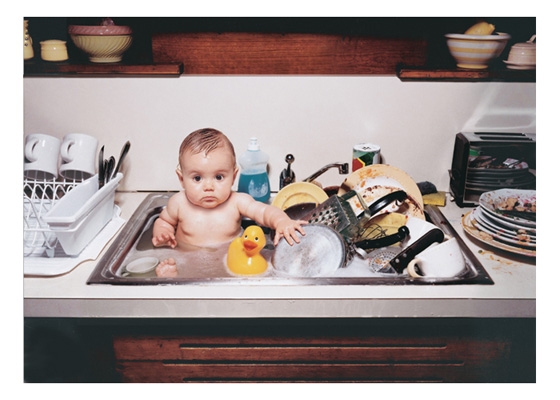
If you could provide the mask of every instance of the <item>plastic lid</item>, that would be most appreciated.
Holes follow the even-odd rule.
[[[260,148],[258,141],[256,137],[251,137],[253,138],[250,138],[249,144],[247,149],[251,151],[258,151]]]

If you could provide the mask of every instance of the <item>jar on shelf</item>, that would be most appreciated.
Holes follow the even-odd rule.
[[[24,20],[23,31],[23,44],[24,56],[24,60],[28,60],[33,58],[34,56],[33,46],[33,42],[28,29],[28,20]]]

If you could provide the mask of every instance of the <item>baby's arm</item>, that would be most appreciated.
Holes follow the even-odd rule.
[[[241,193],[237,193],[238,196],[241,196],[239,204],[241,214],[255,220],[257,223],[275,230],[274,246],[276,245],[283,236],[289,244],[299,243],[300,239],[296,232],[305,235],[303,227],[308,222],[299,220],[293,220],[283,211],[276,207],[256,201],[249,196]]]
[[[168,247],[174,248],[178,245],[175,236],[175,229],[178,222],[177,218],[173,217],[174,212],[173,196],[169,201],[167,207],[164,208],[154,223],[152,242],[155,247],[170,246]]]

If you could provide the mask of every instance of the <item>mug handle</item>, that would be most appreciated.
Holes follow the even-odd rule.
[[[32,139],[26,143],[24,151],[25,158],[30,162],[34,162],[38,160],[38,159],[34,151],[34,149],[36,145],[39,141],[38,139]]]
[[[416,258],[414,258],[414,259],[410,261],[407,267],[407,270],[410,276],[416,278],[421,278],[425,276],[420,274],[419,274],[416,269],[416,265],[419,260]]]
[[[69,162],[73,160],[70,156],[69,151],[70,147],[74,145],[76,143],[75,140],[71,140],[64,142],[61,147],[61,156],[64,162]]]

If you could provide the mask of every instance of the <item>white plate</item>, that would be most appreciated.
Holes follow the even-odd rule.
[[[536,222],[521,218],[502,214],[498,209],[499,205],[509,198],[515,198],[522,204],[532,202],[536,202],[536,190],[510,189],[500,189],[488,192],[482,194],[479,199],[479,204],[488,211],[501,220],[503,220],[527,227],[536,228]]]
[[[492,247],[512,253],[526,256],[531,257],[536,257],[536,250],[529,249],[513,246],[494,240],[490,234],[481,231],[474,226],[472,222],[474,219],[472,215],[472,210],[464,215],[461,222],[464,230],[467,234],[473,238],[478,240]]]
[[[478,207],[473,210],[473,216],[480,224],[496,234],[503,235],[509,238],[518,240],[519,235],[525,235],[529,238],[531,242],[536,243],[536,235],[531,231],[523,228],[519,229],[511,229],[500,225],[495,223],[487,217],[483,212],[481,207]]]
[[[536,69],[536,64],[521,64],[515,63],[505,60],[504,61],[504,62],[507,66],[507,68],[521,70],[531,70]]]
[[[159,263],[158,258],[154,257],[143,257],[135,260],[127,264],[125,268],[126,271],[131,274],[144,274],[152,271],[156,268]]]
[[[496,231],[490,228],[480,220],[476,218],[476,215],[473,216],[471,222],[475,227],[481,231],[491,235],[493,239],[500,242],[504,242],[513,246],[523,248],[529,248],[536,249],[536,243],[534,242],[522,240],[509,236],[504,232]],[[473,214],[476,212],[473,209]]]
[[[497,216],[483,208],[484,207],[480,207],[479,209],[484,217],[496,224],[512,230],[517,231],[522,229],[535,236],[536,236],[536,228],[532,228],[517,224],[513,223],[497,217]]]

